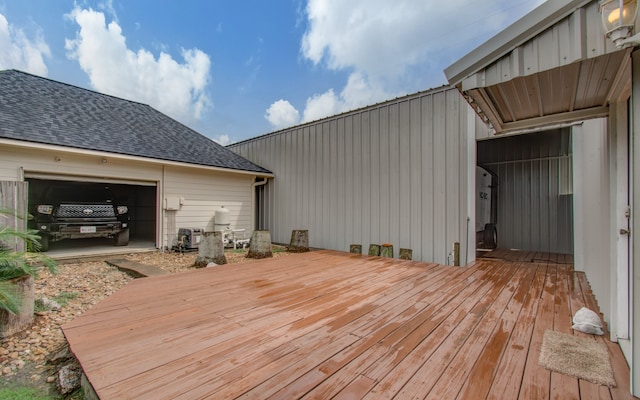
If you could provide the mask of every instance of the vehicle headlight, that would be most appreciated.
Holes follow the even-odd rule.
[[[120,215],[128,213],[128,207],[126,206],[117,206],[117,213]]]
[[[53,208],[53,206],[51,205],[38,205],[37,208],[37,212],[41,214],[45,214],[48,215],[52,214]]]

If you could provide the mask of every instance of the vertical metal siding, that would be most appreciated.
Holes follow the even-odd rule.
[[[230,146],[233,150],[272,171],[276,177],[261,189],[260,212],[265,228],[271,230],[273,242],[288,243],[292,229],[309,229],[310,245],[315,247],[347,250],[352,243],[362,244],[366,253],[369,244],[392,243],[397,253],[400,247],[412,248],[414,259],[445,263],[455,241],[461,242],[461,248],[466,250],[467,198],[467,117],[472,112],[456,89],[446,88],[416,94],[312,123],[292,128]]]
[[[602,34],[601,19],[598,2],[592,2],[546,30],[537,35],[478,73],[482,74],[485,87],[509,81],[516,77],[525,76],[570,64],[579,60],[599,56],[616,50],[613,43]]]

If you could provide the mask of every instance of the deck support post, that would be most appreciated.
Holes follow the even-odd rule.
[[[289,252],[298,253],[306,252],[310,251],[309,246],[309,235],[308,230],[293,230],[292,233],[290,243],[288,250]]]
[[[246,257],[249,258],[259,259],[273,257],[271,246],[271,239],[269,230],[255,230],[252,234],[250,241],[249,249],[248,253]]]
[[[400,248],[399,251],[399,258],[405,260],[412,260],[412,249],[406,248]]]
[[[213,232],[205,232],[202,237],[199,247],[199,254],[195,262],[195,266],[198,268],[202,268],[212,263],[219,265],[226,264],[227,262],[224,252],[224,248],[222,238],[224,232],[218,231]]]
[[[393,245],[389,243],[384,243],[386,244],[382,244],[380,252],[380,254],[382,257],[386,257],[393,258],[394,252]]]

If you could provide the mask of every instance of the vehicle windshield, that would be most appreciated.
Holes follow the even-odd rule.
[[[113,196],[108,187],[95,185],[96,186],[80,185],[62,185],[51,187],[45,197],[45,201],[72,202],[105,203],[104,202],[112,203]]]

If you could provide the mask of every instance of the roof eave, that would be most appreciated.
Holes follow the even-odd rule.
[[[544,3],[490,39],[467,54],[445,69],[445,75],[451,85],[457,85],[470,75],[486,67],[508,53],[510,51],[540,33],[567,16],[577,9],[595,0],[549,0]]]

